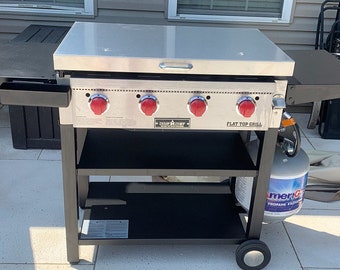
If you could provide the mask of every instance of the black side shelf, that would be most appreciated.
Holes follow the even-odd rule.
[[[19,105],[53,107],[66,107],[69,105],[71,97],[70,88],[68,85],[64,85],[36,83],[14,82],[5,82],[0,85],[0,99],[1,103],[9,105]]]

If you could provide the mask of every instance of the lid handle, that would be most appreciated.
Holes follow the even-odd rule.
[[[167,63],[163,62],[159,64],[159,67],[164,70],[191,70],[193,67],[193,65],[189,63]]]

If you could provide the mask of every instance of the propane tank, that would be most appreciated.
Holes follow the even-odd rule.
[[[276,148],[269,183],[268,191],[266,195],[266,201],[263,221],[266,223],[270,223],[283,221],[286,218],[299,212],[302,207],[305,189],[307,183],[309,167],[309,158],[303,149],[300,149],[298,153],[293,157],[288,157],[284,149],[283,149],[278,145]],[[253,181],[253,177],[237,177],[235,184],[235,194],[236,198],[243,208],[248,211],[250,206]],[[247,147],[250,155],[254,162],[255,162],[259,145],[259,140],[250,141]]]

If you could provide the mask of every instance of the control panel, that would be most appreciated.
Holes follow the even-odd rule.
[[[271,127],[279,127],[282,113],[284,106],[285,85],[282,81],[258,82],[218,81],[142,80],[86,78],[71,78],[72,97],[71,101],[72,111],[72,122],[75,127],[114,128],[167,129],[196,129],[219,130],[265,130]]]

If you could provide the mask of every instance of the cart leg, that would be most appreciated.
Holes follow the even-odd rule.
[[[85,208],[85,205],[88,193],[89,187],[89,176],[79,176],[78,174],[78,196],[79,204],[81,208]]]
[[[266,198],[266,194],[268,190],[269,181],[271,172],[272,164],[274,157],[278,132],[278,128],[277,130],[272,128],[265,132],[264,131],[264,136],[261,144],[260,145],[258,158],[257,162],[259,165],[259,173],[257,177],[255,177],[254,181],[251,201],[249,210],[247,228],[246,232],[248,239],[259,239],[261,232]]]
[[[63,180],[64,202],[65,227],[66,231],[67,259],[71,263],[78,263],[79,261],[78,229],[78,209],[77,190],[76,165],[76,155],[75,138],[74,129],[72,125],[60,125],[61,137],[62,159]]]

